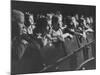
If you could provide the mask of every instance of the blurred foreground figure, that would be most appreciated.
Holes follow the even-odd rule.
[[[13,26],[12,31],[12,36],[13,34],[12,39],[13,39],[12,42],[12,64],[11,71],[12,69],[12,74],[19,74],[28,73],[39,72],[43,67],[42,63],[42,59],[40,55],[40,53],[36,45],[37,45],[36,41],[31,41],[29,37],[27,35],[27,30],[25,25],[24,24],[24,15],[21,11],[17,10],[12,10],[12,28]],[[17,35],[14,35],[15,34]]]

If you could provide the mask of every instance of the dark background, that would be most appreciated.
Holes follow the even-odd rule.
[[[17,1],[12,1],[11,4],[12,5],[11,8],[13,9],[17,9],[23,12],[25,12],[29,11],[35,13],[33,14],[40,13],[44,13],[44,14],[48,12],[54,12],[59,11],[64,15],[73,15],[78,13],[79,14],[83,14],[87,16],[95,16],[95,11],[94,13],[96,6],[82,5],[77,5],[67,4],[63,4],[49,3],[35,2],[31,2]]]

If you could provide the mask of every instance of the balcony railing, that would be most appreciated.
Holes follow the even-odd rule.
[[[64,71],[65,70],[65,71],[68,71],[68,70],[79,70],[82,67],[82,65],[86,64],[88,62],[97,58],[95,56],[96,54],[95,54],[95,40],[86,44],[87,44],[75,50],[74,50],[74,52],[71,53],[72,53],[59,59],[54,64],[51,65],[49,65],[45,67],[40,72],[51,72],[51,71],[53,72],[53,71]],[[72,63],[72,64],[68,64],[68,63]],[[73,59],[73,57],[75,58]],[[71,58],[72,60],[70,60]],[[72,63],[73,61],[74,63]],[[64,64],[66,64],[66,66]],[[90,65],[93,66],[93,65]],[[67,65],[68,65],[68,66]],[[95,66],[95,65],[94,65]],[[94,67],[95,68],[95,67]]]

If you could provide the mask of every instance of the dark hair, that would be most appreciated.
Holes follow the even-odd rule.
[[[58,30],[59,29],[58,18],[54,16],[52,18],[52,25],[54,30]]]

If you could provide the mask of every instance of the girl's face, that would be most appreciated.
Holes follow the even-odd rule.
[[[88,16],[86,19],[86,20],[88,24],[90,24],[90,20]]]
[[[34,23],[33,15],[30,15],[29,17],[29,21],[31,24],[35,24]]]

